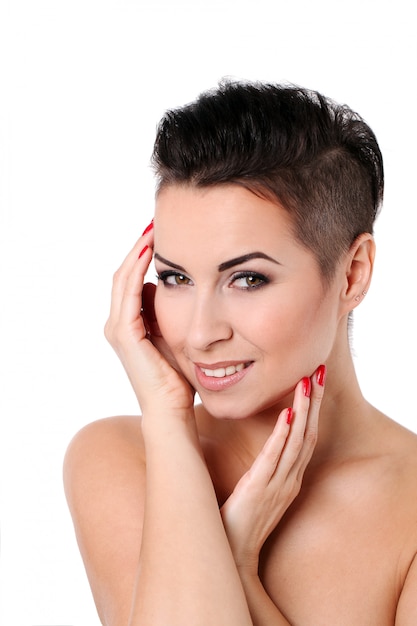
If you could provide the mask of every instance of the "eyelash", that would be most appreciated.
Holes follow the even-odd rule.
[[[259,284],[253,285],[248,285],[244,287],[239,288],[247,291],[259,289],[263,287],[271,281],[265,276],[257,272],[249,271],[244,271],[236,274],[232,276],[232,282],[236,282],[237,280],[250,278],[257,279],[261,281]]]
[[[181,273],[168,270],[157,273],[157,279],[163,283],[168,288],[173,288],[191,285],[192,281],[185,275]],[[239,280],[251,278],[260,280],[261,282],[256,285],[241,287],[236,287],[239,289],[245,291],[253,291],[261,288],[270,282],[269,278],[257,272],[249,271],[244,271],[236,274],[231,277],[231,282],[232,284]],[[179,279],[183,279],[190,282],[178,283],[175,284],[168,282],[169,278]]]
[[[171,288],[183,286],[186,286],[192,282],[186,275],[176,272],[170,270],[166,270],[161,272],[156,275],[157,279],[163,283],[167,287]],[[182,278],[186,280],[191,281],[189,283],[177,284],[168,283],[168,279],[172,277],[177,278]]]

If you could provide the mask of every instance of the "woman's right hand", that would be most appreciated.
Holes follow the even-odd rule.
[[[145,231],[114,275],[110,314],[105,326],[105,335],[120,359],[132,385],[143,413],[155,415],[177,414],[181,416],[188,416],[190,410],[193,410],[194,392],[192,388],[176,368],[176,364],[158,329],[153,306],[155,286],[150,284],[144,285],[144,277],[152,259],[153,229],[151,224]]]
[[[252,581],[258,574],[259,554],[266,540],[277,526],[300,491],[306,469],[312,457],[317,440],[320,408],[323,397],[326,374],[326,367],[322,364],[311,378],[305,377],[297,385],[295,389],[293,407],[284,409],[279,416],[274,429],[252,466],[241,478],[220,510],[228,539],[241,576]]]

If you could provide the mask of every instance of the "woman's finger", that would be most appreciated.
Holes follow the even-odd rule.
[[[326,375],[326,367],[322,364],[317,370],[311,380],[312,386],[310,401],[310,406],[307,418],[305,433],[305,444],[303,453],[300,457],[297,478],[301,482],[305,470],[312,456],[318,439],[319,423],[319,417],[322,400],[324,395],[324,391]]]
[[[142,320],[141,312],[142,310],[142,294],[144,282],[144,278],[152,258],[153,252],[151,246],[146,246],[141,256],[137,260],[125,282],[124,289],[121,299],[120,305],[119,320],[121,324],[125,326],[135,322],[140,319]]]
[[[140,264],[138,262],[144,255],[139,259],[142,252],[146,247],[151,248],[153,244],[153,228],[147,227],[132,249],[126,257],[119,269],[114,273],[109,320],[107,326],[114,324],[119,320],[122,302],[124,297],[127,285],[133,272],[140,270]],[[148,264],[150,262],[148,258]]]
[[[313,453],[317,441],[319,417],[319,413],[324,391],[325,366],[320,366],[312,377],[302,379],[295,389],[291,427],[284,450],[281,455],[277,471],[280,475],[279,480],[292,477],[299,481]]]
[[[319,411],[324,389],[324,370],[321,366],[311,379],[306,377],[299,382],[295,390],[293,407],[284,409],[280,414],[273,431],[250,469],[248,479],[255,481],[259,487],[267,485],[275,476],[275,483],[287,480],[290,474],[294,474],[298,477],[302,474],[312,455],[317,437]]]
[[[248,480],[256,481],[256,484],[261,488],[266,488],[277,469],[290,432],[290,424],[292,416],[292,408],[286,408],[280,413],[272,433],[269,437],[264,446],[252,465],[248,473]]]

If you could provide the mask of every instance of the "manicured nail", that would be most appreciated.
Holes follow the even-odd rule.
[[[320,386],[324,386],[326,378],[326,366],[324,365],[320,365],[317,370],[316,374],[316,378],[317,382]]]
[[[142,236],[146,234],[151,230],[152,230],[153,226],[153,219],[150,224],[146,227],[142,234]]]
[[[147,250],[148,250],[149,246],[147,244],[141,251],[138,258],[140,259]]]
[[[293,410],[292,408],[288,408],[287,410],[287,414],[286,418],[287,424],[291,424],[293,417]]]
[[[306,397],[310,397],[311,393],[311,382],[310,378],[306,377],[305,376],[302,380],[303,388],[303,392]]]

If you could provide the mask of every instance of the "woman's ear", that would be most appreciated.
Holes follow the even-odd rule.
[[[372,235],[368,233],[363,233],[356,238],[348,252],[345,265],[345,285],[342,294],[343,305],[346,313],[354,309],[364,298],[369,288],[372,276],[375,253],[375,243]]]

